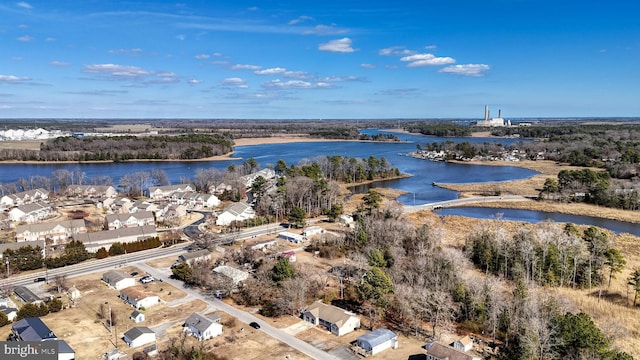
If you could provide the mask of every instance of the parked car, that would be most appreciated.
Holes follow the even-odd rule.
[[[37,277],[39,278],[35,278],[34,281],[35,282],[42,282],[46,281],[46,278],[44,277]]]
[[[152,276],[148,275],[140,278],[140,280],[141,282],[146,284],[147,283],[153,282],[155,280]]]
[[[256,322],[250,322],[250,324],[249,324],[252,328],[256,329],[260,329],[260,325]]]
[[[135,271],[131,273],[130,272],[130,276],[133,276],[131,277],[138,275],[139,273]]]

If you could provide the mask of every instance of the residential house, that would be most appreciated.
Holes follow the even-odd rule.
[[[467,335],[457,340],[453,343],[453,347],[457,350],[460,351],[465,352],[469,351],[473,349],[473,340]]]
[[[224,183],[220,183],[219,185],[211,185],[208,190],[209,190],[209,193],[214,194],[222,194],[226,191],[230,191],[234,188],[232,186]]]
[[[215,268],[212,270],[216,273],[226,277],[232,281],[236,285],[240,284],[244,280],[248,279],[249,273],[226,265],[222,265]]]
[[[142,286],[134,286],[125,288],[120,291],[120,298],[131,305],[137,309],[147,308],[158,304],[160,300],[159,297],[152,292],[146,289]]]
[[[157,342],[156,341],[156,333],[148,327],[137,326],[130,329],[124,333],[123,339],[129,346],[134,348]]]
[[[398,338],[396,334],[387,329],[380,328],[358,337],[356,341],[356,345],[365,352],[366,355],[374,355],[390,348],[396,349],[398,346]]]
[[[249,204],[241,202],[237,202],[230,205],[218,216],[216,221],[216,225],[221,226],[226,226],[230,224],[234,221],[242,221],[256,217],[255,216],[255,212]]]
[[[253,250],[259,250],[264,251],[268,250],[273,247],[277,246],[277,241],[275,240],[264,240],[266,241],[262,241],[251,244],[250,247]]]
[[[131,313],[130,318],[130,319],[134,321],[135,323],[139,323],[145,320],[145,314],[142,312],[138,310],[135,310]]]
[[[45,189],[40,188],[36,189],[7,195],[0,197],[0,207],[8,208],[12,207],[30,203],[37,201],[47,200],[49,197],[49,192]]]
[[[111,198],[116,197],[117,193],[116,189],[112,186],[106,185],[69,185],[66,189],[65,194],[68,196],[75,196],[85,198]]]
[[[436,342],[432,342],[425,345],[426,351],[426,360],[480,360],[481,358],[463,352],[455,349],[452,347],[446,346]]]
[[[323,304],[319,299],[302,312],[303,320],[315,325],[320,325],[326,328],[335,335],[340,336],[344,335],[353,331],[360,327],[360,319],[353,313],[332,305]]]
[[[325,231],[322,227],[318,226],[311,226],[304,229],[303,228],[302,235],[306,237],[307,237],[320,234],[323,234]]]
[[[274,170],[269,168],[266,168],[259,171],[242,177],[242,179],[244,182],[247,189],[251,188],[255,179],[259,177],[260,176],[264,178],[266,180],[270,180],[275,178],[276,174]]]
[[[223,330],[222,325],[212,319],[209,318],[197,313],[192,313],[185,321],[183,325],[183,331],[195,337],[201,341],[209,339],[217,336],[222,334]]]
[[[189,209],[193,209],[212,208],[220,205],[220,201],[217,196],[210,194],[198,193],[192,192],[194,193],[174,193],[170,199],[171,203],[179,205],[185,205]]]
[[[8,215],[8,219],[12,221],[17,222],[35,223],[49,217],[53,214],[53,210],[51,206],[47,204],[38,202],[26,204],[14,208],[9,211]]]
[[[191,184],[180,184],[176,185],[156,186],[149,187],[149,197],[156,200],[161,199],[165,199],[171,197],[175,193],[195,192],[195,186]]]
[[[130,213],[130,209],[133,203],[129,198],[123,197],[114,202],[110,207],[111,212],[119,214],[126,214]]]
[[[113,230],[108,230],[78,234],[73,236],[73,240],[80,241],[84,244],[86,250],[90,252],[96,252],[102,247],[108,249],[113,243],[118,242],[123,244],[135,242],[158,236],[157,230],[155,225],[145,225],[147,226],[142,226],[126,228],[121,228]]]
[[[182,205],[168,204],[162,209],[162,215],[164,219],[174,219],[182,217],[187,215],[187,210],[186,206]]]
[[[147,212],[149,212],[156,213],[159,209],[158,205],[155,204],[147,201],[139,200],[140,201],[136,201],[131,205],[130,212],[130,213]]]
[[[194,251],[185,253],[178,256],[178,263],[189,263],[189,264],[202,261],[211,260],[211,253],[207,248],[202,250]]]
[[[73,220],[70,220],[54,222],[31,224],[21,225],[16,226],[16,242],[44,240],[48,239],[52,241],[51,245],[56,245],[64,243],[73,235],[87,232],[84,219],[77,219]]]
[[[63,339],[58,339],[55,333],[38,317],[28,317],[13,323],[11,329],[13,337],[18,341],[44,341],[40,349],[49,349],[54,350],[58,355],[57,360],[75,360],[75,352]]]
[[[115,270],[110,270],[102,275],[102,280],[108,285],[113,288],[117,290],[121,290],[130,287],[135,286],[136,284],[135,278],[128,275],[121,271]]]
[[[105,230],[110,230],[122,228],[127,228],[139,226],[151,225],[155,225],[155,217],[153,213],[149,211],[143,211],[141,212],[132,213],[124,214],[110,214],[105,217],[105,222],[104,226]]]
[[[286,240],[293,243],[298,244],[304,242],[305,238],[301,235],[285,231],[278,234],[278,238]]]
[[[281,253],[279,256],[281,258],[287,259],[290,263],[296,262],[297,259],[295,251],[291,250],[290,251],[286,251]]]
[[[39,304],[43,302],[43,300],[26,286],[15,286],[13,290],[15,294],[18,298],[21,301],[25,304],[30,303],[35,304]]]
[[[17,308],[2,306],[0,306],[0,312],[2,312],[6,315],[9,322],[13,322],[17,316],[18,309]]]
[[[4,297],[0,296],[0,307],[10,307],[8,306],[13,305],[12,301],[10,301],[9,297]]]

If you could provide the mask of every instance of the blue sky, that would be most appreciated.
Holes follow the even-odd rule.
[[[500,108],[505,118],[532,117],[597,117],[640,116],[640,19],[640,2],[635,0],[585,1],[548,0],[371,1],[206,1],[170,1],[33,0],[0,1],[0,118],[229,118],[248,119],[279,118],[289,119],[368,118],[482,118],[484,105],[488,103],[494,116]]]

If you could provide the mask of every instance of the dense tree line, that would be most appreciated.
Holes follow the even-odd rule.
[[[233,141],[230,137],[218,134],[186,134],[171,136],[164,135],[156,136],[124,136],[102,137],[60,137],[49,140],[42,144],[40,151],[4,149],[0,152],[0,160],[63,161],[116,161],[159,159],[164,160],[199,159],[228,153],[232,151]]]
[[[428,122],[411,125],[406,125],[405,129],[410,132],[419,133],[423,135],[443,137],[463,137],[470,136],[474,130],[478,130],[472,127],[463,125],[458,125],[448,122],[440,122],[436,123]]]

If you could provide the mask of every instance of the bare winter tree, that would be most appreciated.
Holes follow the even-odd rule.
[[[54,283],[57,289],[57,292],[60,293],[64,291],[68,290],[67,281],[67,275],[65,274],[61,275],[59,274],[54,276]]]

